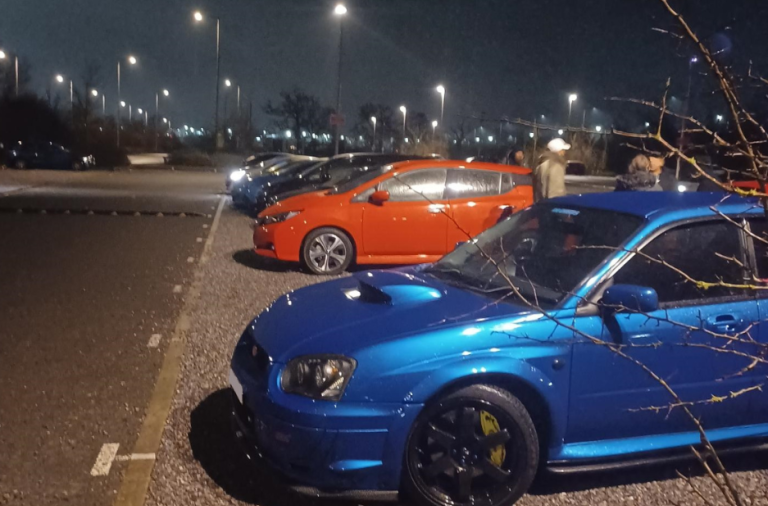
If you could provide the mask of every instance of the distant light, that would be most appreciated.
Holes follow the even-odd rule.
[[[260,136],[258,136],[254,139],[258,142],[262,142],[260,141],[262,140]]]
[[[542,114],[541,117],[542,120],[545,120],[545,115]]]
[[[4,51],[0,50],[0,59],[5,59],[6,57],[6,53]]]
[[[231,87],[232,83],[230,79],[226,79],[225,82],[225,86],[230,87]]]
[[[290,130],[286,130],[285,133],[286,138],[291,138],[292,136],[292,131]]]
[[[404,114],[406,114],[407,108],[406,110],[406,106],[403,105],[399,107],[399,110]]]
[[[433,120],[432,123],[432,127],[435,128],[438,126],[438,122],[437,120]]]
[[[692,63],[696,63],[698,62],[698,58],[695,56],[691,58],[690,62]]]
[[[143,114],[143,110],[140,108],[138,109],[137,110],[139,114]]]
[[[562,135],[561,136],[564,134],[564,130],[563,129],[559,129],[558,131],[558,135]]]
[[[168,122],[167,118],[164,118],[162,119],[163,123],[167,123]]]
[[[306,131],[302,131],[301,134],[302,137],[306,137],[307,136],[307,132]]]
[[[598,125],[595,128],[597,132],[601,132],[602,130],[602,126]]]
[[[234,134],[233,133],[232,129],[230,128],[227,129],[227,130],[230,135]]]
[[[126,107],[126,103],[125,101],[121,101],[120,103],[121,107],[124,107],[122,108]]]
[[[475,137],[475,142],[478,143],[480,142],[480,137]]]
[[[406,137],[405,139],[405,143],[409,143],[409,141],[410,143],[409,138]]]
[[[343,140],[341,141],[345,140],[345,136],[343,135],[341,135],[340,138],[340,140]]]
[[[442,95],[446,94],[445,93],[445,88],[443,85],[439,85],[436,87],[436,91]]]
[[[64,81],[64,77],[61,75],[57,75],[56,77],[56,81],[60,83],[63,83]]]
[[[645,127],[648,128],[650,127],[650,123],[649,122],[645,122]]]
[[[128,62],[132,65],[138,64],[137,63],[137,58],[133,56],[129,56],[128,58]]]
[[[374,116],[373,115],[370,119],[373,124],[375,125],[377,122],[377,118]]]
[[[722,122],[724,118],[723,115],[718,114],[716,117],[716,121],[718,122]]]
[[[165,97],[168,97],[170,94],[168,90],[166,89],[165,88],[162,92]]]
[[[184,125],[184,130],[187,130],[188,132],[189,128],[188,125]]]
[[[534,138],[535,135],[534,132],[529,132],[529,136],[530,138]]]
[[[340,16],[347,14],[347,8],[342,4],[338,4],[335,6],[334,13],[335,15]]]
[[[678,192],[684,192],[688,189],[687,188],[685,185],[681,184],[680,183],[677,187]]]
[[[200,11],[196,11],[193,16],[194,16],[195,21],[199,22],[203,21],[204,18],[202,13]]]
[[[573,102],[577,101],[578,97],[576,94],[570,94],[568,98],[569,99],[569,103],[573,103]]]
[[[494,141],[494,137],[492,136],[488,136],[488,140],[489,142],[493,142]]]
[[[92,96],[97,97],[98,95],[98,91],[95,89],[94,88],[91,92]]]

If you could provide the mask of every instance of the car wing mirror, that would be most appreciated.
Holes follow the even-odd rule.
[[[390,195],[388,191],[384,190],[380,190],[374,192],[370,197],[370,202],[374,204],[380,205],[385,202],[390,200]]]
[[[659,305],[657,292],[653,288],[634,285],[626,285],[618,284],[608,288],[604,293],[601,303],[606,313],[628,312],[649,313],[658,309]]]

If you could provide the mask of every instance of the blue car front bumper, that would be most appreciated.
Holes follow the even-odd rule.
[[[233,415],[238,436],[245,444],[249,455],[263,458],[269,465],[300,486],[294,487],[297,491],[319,495],[358,497],[369,495],[374,491],[396,492],[399,488],[404,450],[409,429],[422,406],[415,404],[372,404],[317,401],[281,392],[277,382],[280,367],[277,363],[260,367],[240,340],[232,361],[232,371],[242,388],[242,402],[233,394]]]

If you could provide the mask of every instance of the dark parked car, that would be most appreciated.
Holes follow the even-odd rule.
[[[586,175],[586,168],[584,163],[579,161],[568,161],[566,168],[566,175],[577,175],[581,176]]]
[[[17,169],[38,168],[74,170],[85,170],[95,166],[95,159],[92,155],[83,156],[75,153],[57,144],[50,142],[42,142],[38,143],[20,143],[6,150],[5,157],[6,165]]]
[[[250,205],[255,212],[259,212],[276,203],[283,198],[326,188],[330,189],[341,182],[346,182],[357,173],[363,172],[374,167],[407,160],[422,159],[426,157],[398,154],[356,153],[337,155],[324,163],[313,166],[298,174],[291,174],[279,179],[270,180],[269,185],[265,185],[262,181],[254,179],[249,193]]]

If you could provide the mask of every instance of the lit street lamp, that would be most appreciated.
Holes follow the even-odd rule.
[[[15,96],[18,97],[19,93],[19,63],[18,56],[15,56],[14,60],[15,70]],[[6,53],[2,50],[0,50],[0,60],[3,60],[7,58]]]
[[[441,108],[440,123],[442,124],[444,121],[444,115],[445,95],[446,91],[444,86],[443,85],[439,85],[436,87],[436,91],[441,95]]]
[[[221,39],[220,22],[220,18],[216,17],[216,58],[217,62],[216,75],[215,115],[214,135],[217,150],[219,147],[219,106],[220,84],[220,65],[221,61],[220,54],[220,43]],[[201,11],[196,11],[193,15],[195,21],[199,23],[205,19]]]
[[[156,110],[154,123],[155,125],[155,151],[157,152],[159,149],[158,121],[159,113],[159,104],[160,92],[156,92]],[[167,89],[163,89],[161,94],[165,97],[169,97],[170,93]]]
[[[403,105],[398,109],[402,112],[403,116],[403,136],[405,139],[406,133],[406,126],[407,110],[406,106]]]
[[[122,103],[121,96],[121,62],[122,61],[118,60],[117,65],[117,82],[118,104]],[[120,148],[120,133],[121,127],[120,106],[118,106],[117,111],[116,123],[117,147]],[[137,58],[130,54],[127,58],[129,65],[137,65]]]
[[[372,123],[373,127],[373,135],[372,148],[375,152],[376,140],[376,136],[377,118],[373,115],[370,119]]]
[[[438,121],[437,120],[433,120],[432,122],[433,136],[433,140],[435,136],[435,132],[438,125]]]
[[[572,111],[572,106],[573,104],[578,98],[576,94],[570,94],[568,98],[569,105],[568,114],[568,118],[567,125],[570,126],[571,115]]]
[[[602,130],[602,126],[598,125],[595,128],[595,129],[599,134]]]
[[[74,129],[74,103],[73,86],[73,82],[71,79],[69,85],[70,91],[70,104],[72,119],[73,127]],[[66,79],[63,75],[59,74],[60,75],[56,75],[55,79],[57,83],[64,83]]]
[[[337,95],[335,115],[336,113],[336,119],[334,127],[335,131],[335,155],[339,154],[340,129],[341,101],[342,79],[343,45],[343,21],[344,17],[347,13],[347,8],[341,3],[335,6],[334,11],[334,15],[339,18],[339,33],[338,56],[337,81]]]

